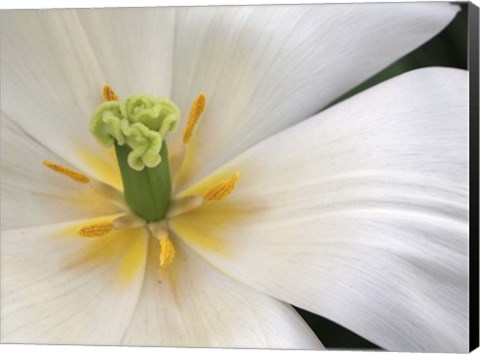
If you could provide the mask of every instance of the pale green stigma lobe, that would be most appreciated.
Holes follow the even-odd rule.
[[[180,112],[177,106],[170,100],[163,98],[157,98],[146,95],[133,95],[122,101],[111,101],[105,102],[99,106],[90,121],[90,130],[100,144],[105,147],[110,147],[115,143],[120,146],[128,145],[131,149],[127,159],[130,167],[139,172],[146,167],[152,168],[158,166],[161,161],[160,151],[162,147],[162,143],[167,133],[175,131],[180,118]]]

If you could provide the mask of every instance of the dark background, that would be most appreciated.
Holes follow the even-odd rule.
[[[450,24],[442,32],[425,44],[399,60],[368,80],[358,86],[330,104],[330,106],[339,102],[372,86],[405,72],[422,67],[435,66],[453,67],[467,69],[468,25],[467,27],[468,9],[468,4],[461,4],[461,10]],[[381,348],[337,324],[324,318],[313,314],[301,309],[295,308],[310,326],[320,339],[326,348],[343,349],[377,349]]]

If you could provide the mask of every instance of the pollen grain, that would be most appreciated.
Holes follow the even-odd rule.
[[[79,172],[73,170],[69,168],[48,160],[42,160],[42,164],[47,167],[56,172],[64,175],[79,183],[87,184],[91,181],[90,180],[87,176]]]
[[[195,100],[192,105],[190,112],[189,117],[183,136],[183,143],[186,144],[190,141],[193,131],[201,115],[205,109],[206,103],[206,98],[205,94],[201,93]]]
[[[230,179],[218,182],[212,186],[204,193],[203,197],[205,201],[219,201],[223,200],[231,194],[235,188],[236,185],[239,178],[239,172],[235,172]]]
[[[117,101],[118,99],[118,97],[114,90],[109,85],[105,85],[103,88],[102,96],[104,101]]]

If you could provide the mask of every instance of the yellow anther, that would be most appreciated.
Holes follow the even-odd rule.
[[[159,259],[161,268],[166,268],[172,263],[175,256],[175,250],[173,244],[170,239],[167,235],[165,235],[160,237],[159,241],[160,247],[160,254]]]
[[[205,201],[217,201],[222,200],[232,193],[235,187],[239,177],[239,172],[236,172],[231,178],[227,180],[221,181],[215,184],[206,191],[203,197]]]
[[[97,222],[99,223],[94,223],[82,226],[77,230],[77,235],[83,237],[98,237],[103,236],[109,233],[113,228],[113,224],[110,222]]]
[[[111,87],[112,86],[106,85],[103,88],[102,96],[104,101],[116,101],[118,100],[118,96],[117,95]]]
[[[79,172],[73,170],[69,168],[48,160],[42,160],[43,165],[44,165],[49,168],[56,172],[57,172],[66,176],[77,182],[86,184],[90,182],[89,178],[85,175]]]
[[[201,93],[195,100],[192,105],[190,112],[189,117],[183,136],[183,143],[186,144],[189,142],[194,128],[205,108],[206,104],[206,98],[205,94]]]

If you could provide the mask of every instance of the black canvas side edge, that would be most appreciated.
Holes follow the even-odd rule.
[[[479,8],[470,1],[468,10],[469,14],[468,23],[469,29],[468,64],[470,83],[470,93],[469,97],[470,109],[470,164],[469,168],[470,172],[470,229],[469,248],[470,252],[469,263],[470,261],[469,274],[470,280],[469,287],[470,291],[469,304],[470,319],[469,336],[469,348],[471,352],[479,346],[479,241],[479,134]]]

